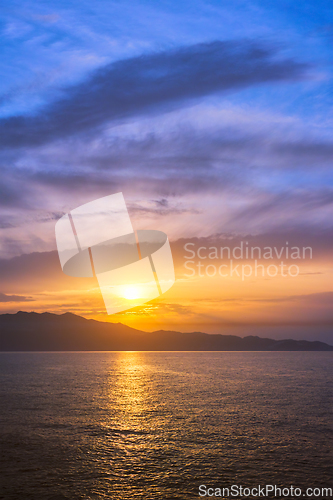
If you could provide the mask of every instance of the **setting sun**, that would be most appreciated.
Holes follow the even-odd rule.
[[[128,300],[134,300],[140,298],[140,291],[138,287],[136,286],[129,286],[125,287],[122,293],[123,297]]]

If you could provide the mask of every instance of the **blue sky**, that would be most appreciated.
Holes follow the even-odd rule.
[[[113,61],[153,51],[161,51],[180,46],[215,40],[255,39],[265,43],[275,44],[281,52],[315,64],[314,77],[323,80],[318,84],[299,85],[292,90],[279,88],[251,91],[248,95],[234,97],[242,102],[249,99],[253,102],[274,107],[317,119],[329,118],[327,106],[332,97],[328,80],[332,67],[333,16],[331,3],[327,1],[283,2],[250,1],[208,2],[125,2],[9,2],[4,6],[1,24],[3,53],[1,87],[3,108],[2,115],[30,111],[59,95],[62,86],[75,84],[95,69]]]
[[[206,235],[226,231],[259,233],[272,228],[308,227],[326,229],[331,226],[332,180],[332,63],[333,19],[332,4],[327,1],[280,2],[254,1],[183,1],[60,2],[9,2],[4,6],[1,21],[2,48],[0,89],[1,169],[1,255],[7,257],[24,252],[54,248],[53,224],[55,219],[74,205],[115,190],[122,190],[138,222],[148,227],[161,218],[172,237]],[[183,213],[182,221],[175,225],[173,213]]]

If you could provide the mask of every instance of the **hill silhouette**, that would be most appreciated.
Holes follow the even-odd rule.
[[[119,323],[112,323],[89,320],[71,313],[61,314],[26,312],[19,312],[15,314],[0,314],[0,351],[115,351],[119,350],[164,351],[333,351],[333,346],[318,341],[278,340],[253,336],[241,337],[230,335],[213,335],[200,332],[187,333],[163,330],[152,332],[144,332]]]

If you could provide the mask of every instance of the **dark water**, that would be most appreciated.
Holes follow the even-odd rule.
[[[121,352],[114,353],[0,353],[1,373],[1,499],[17,500],[60,498],[77,499],[197,499],[199,484],[221,487],[234,484],[253,487],[259,484],[307,487],[332,486],[332,353],[307,353],[235,353],[161,353]]]

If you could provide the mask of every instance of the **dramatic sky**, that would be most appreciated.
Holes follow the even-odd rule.
[[[0,312],[32,311],[71,312],[106,321],[115,321],[146,329],[166,328],[229,333],[252,333],[332,341],[332,305],[333,111],[332,75],[333,71],[333,6],[329,0],[316,0],[267,2],[263,0],[92,1],[8,1],[2,7],[1,28],[0,135]],[[65,277],[56,252],[54,225],[61,216],[81,204],[122,190],[135,228],[160,229],[168,234],[174,256],[177,282],[164,296],[142,307],[119,315],[107,317],[96,280]],[[312,247],[312,257],[288,262],[299,266],[299,276],[220,277],[186,276],[184,244],[192,241],[195,250],[201,246],[237,246],[242,242],[261,247]],[[280,263],[283,258],[275,258],[266,264]]]

